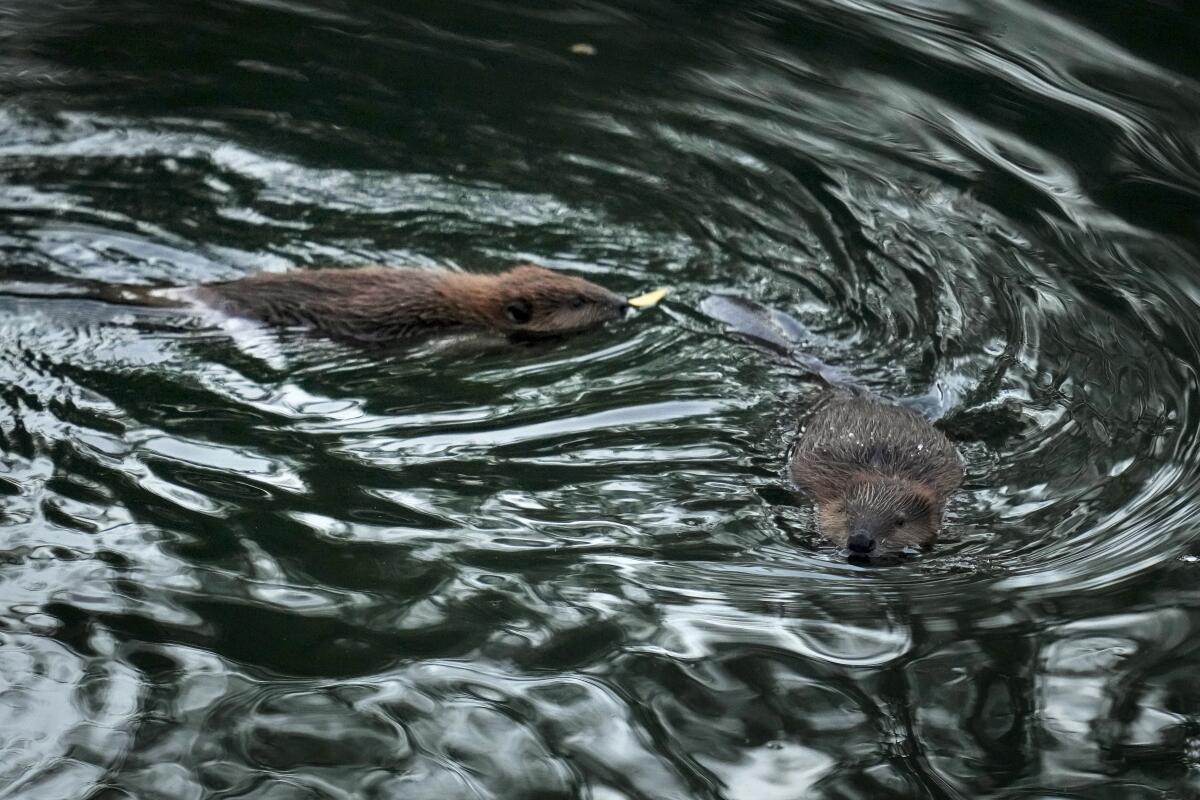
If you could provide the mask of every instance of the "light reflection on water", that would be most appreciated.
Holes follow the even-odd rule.
[[[1021,2],[550,5],[193,2],[180,6],[10,3],[0,106],[0,244],[8,283],[57,297],[0,299],[0,797],[414,798],[1185,797],[1200,792],[1196,563],[1197,425],[1196,87],[1183,54],[1115,37],[1103,8],[1069,15]],[[453,341],[380,352],[169,311],[116,307],[83,298],[99,284],[177,285],[329,263],[451,263],[484,270],[530,258],[628,292],[671,285],[666,305],[595,334],[540,348]],[[1018,434],[961,445],[968,474],[938,548],[890,567],[850,565],[815,535],[810,513],[783,488],[783,455],[798,418],[821,394],[795,364],[735,338],[702,310],[715,292],[775,308],[802,350],[877,392],[937,408],[966,403],[1019,408]],[[1188,24],[1156,6],[1137,26]]]

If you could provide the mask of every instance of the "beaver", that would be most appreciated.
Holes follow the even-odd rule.
[[[920,413],[869,394],[856,386],[852,376],[804,352],[800,344],[810,344],[817,337],[794,318],[742,298],[713,294],[701,304],[704,312],[746,339],[773,352],[825,387],[820,402],[789,446],[788,470],[792,483],[806,493],[816,506],[818,528],[823,536],[858,557],[875,557],[932,544],[938,535],[946,502],[963,480],[963,468],[956,448],[940,428]],[[911,398],[908,403],[935,412],[943,410],[929,397]],[[959,412],[943,418],[938,424],[964,416]]]
[[[189,291],[192,298],[224,312],[282,326],[304,326],[338,338],[375,342],[408,339],[427,334],[475,331],[492,332],[519,338],[556,336],[582,331],[624,317],[632,307],[626,299],[589,281],[525,263],[498,274],[463,273],[437,269],[372,267],[319,269],[277,273],[263,273],[227,282],[204,284]]]
[[[858,556],[893,554],[904,549],[929,546],[939,534],[945,503],[962,482],[963,470],[956,448],[943,433],[917,412],[868,397],[839,391],[833,393],[805,424],[793,445],[788,469],[795,484],[805,490],[816,505],[818,526],[823,536]]]

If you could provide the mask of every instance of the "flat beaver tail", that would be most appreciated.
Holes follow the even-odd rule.
[[[0,296],[28,299],[63,300],[82,300],[112,305],[151,308],[185,308],[190,305],[185,298],[160,293],[176,287],[160,287],[133,285],[116,285],[92,282],[67,286],[40,282],[0,282]]]

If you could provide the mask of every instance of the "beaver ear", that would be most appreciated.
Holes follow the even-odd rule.
[[[504,311],[507,318],[512,322],[516,324],[524,324],[529,322],[531,318],[531,306],[529,302],[523,299],[517,298],[506,303]]]

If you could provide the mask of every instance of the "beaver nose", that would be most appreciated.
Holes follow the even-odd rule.
[[[619,320],[627,317],[633,309],[633,306],[626,302],[622,301],[618,306],[618,310],[617,311]]]
[[[872,537],[865,533],[855,532],[849,538],[847,544],[848,549],[853,553],[864,554],[871,552],[875,548],[876,542]]]

